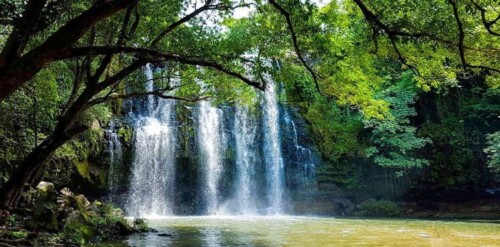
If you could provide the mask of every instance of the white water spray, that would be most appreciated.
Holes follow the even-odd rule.
[[[255,148],[257,124],[251,117],[248,108],[236,108],[234,129],[235,133],[236,159],[236,176],[235,199],[237,204],[236,213],[243,215],[253,215],[257,214],[257,203],[255,183],[255,171],[256,157]]]
[[[173,214],[173,203],[175,180],[175,145],[176,141],[174,121],[174,113],[175,101],[171,100],[157,99],[153,96],[148,96],[146,107],[147,111],[144,115],[140,117],[135,126],[134,151],[134,157],[130,190],[126,208],[129,215],[142,217],[146,216],[167,215]],[[145,68],[145,74],[148,81],[146,87],[148,91],[154,90],[153,77],[153,72],[149,64]]]
[[[279,112],[277,94],[275,85],[271,78],[268,78],[268,83],[264,94],[263,107],[263,123],[264,145],[264,150],[263,150],[266,167],[266,178],[268,190],[268,195],[267,195],[269,203],[268,214],[283,214],[284,210],[283,199],[284,201],[284,164],[282,158],[279,124]]]
[[[207,101],[199,101],[198,116],[198,132],[197,140],[200,153],[202,169],[204,178],[203,188],[202,189],[208,216],[217,214],[219,203],[219,184],[223,167],[223,143],[224,145],[223,135],[222,110],[214,107]]]

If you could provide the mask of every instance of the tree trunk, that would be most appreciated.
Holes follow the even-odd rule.
[[[99,0],[91,7],[78,16],[69,21],[50,36],[44,43],[28,52],[21,57],[22,50],[4,47],[0,55],[0,102],[34,76],[45,66],[56,60],[59,54],[63,53],[77,41],[89,30],[99,22],[138,2],[140,0]],[[86,88],[76,101],[70,105],[59,120],[51,135],[33,150],[13,172],[6,184],[0,190],[0,207],[13,208],[18,206],[24,188],[27,183],[36,185],[42,177],[38,175],[44,172],[46,163],[57,149],[76,135],[84,131],[86,127],[74,127],[75,122],[85,109],[85,105],[93,96],[99,92],[99,88]],[[4,57],[11,53],[20,57],[8,62]]]
[[[36,185],[42,177],[36,175],[40,172],[44,172],[44,165],[58,148],[78,134],[86,130],[87,126],[73,127],[76,120],[84,111],[86,102],[98,91],[87,88],[74,103],[69,108],[63,117],[60,117],[57,125],[50,136],[48,137],[29,154],[23,161],[13,172],[6,184],[0,190],[0,207],[13,208],[17,207],[25,185],[28,183]]]
[[[24,189],[30,179],[35,175],[37,170],[41,168],[50,157],[54,153],[41,150],[35,150],[27,156],[24,160],[15,171],[12,175],[8,181],[0,190],[0,202],[2,207],[9,208],[16,208],[22,195]]]
[[[44,172],[46,162],[50,159],[56,150],[65,143],[70,140],[75,136],[87,129],[88,128],[83,126],[66,131],[58,131],[57,126],[56,128],[51,136],[46,139],[32,151],[14,171],[7,182],[0,190],[0,207],[9,208],[16,208],[22,195],[25,185],[37,185],[44,176],[38,176],[38,172]],[[68,121],[62,121],[59,126],[67,124],[72,125],[74,121],[66,122]],[[75,116],[75,118],[80,115],[79,114]]]

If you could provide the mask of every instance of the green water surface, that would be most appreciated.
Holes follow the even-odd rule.
[[[314,247],[331,246],[455,246],[500,246],[500,224],[493,222],[486,223],[476,222],[431,221],[423,220],[384,220],[323,218],[317,217],[174,217],[149,220],[150,226],[159,231],[152,233],[136,234],[118,242],[115,246],[153,247],[160,246],[173,246],[177,247],[190,246],[308,246]]]

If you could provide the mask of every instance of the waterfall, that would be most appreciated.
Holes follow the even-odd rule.
[[[136,122],[135,126],[134,145],[134,156],[129,196],[127,202],[126,208],[129,215],[136,216],[165,215],[172,215],[173,209],[175,164],[175,150],[176,136],[174,122],[174,113],[175,101],[171,100],[157,99],[153,96],[148,96],[146,102],[146,112],[141,115]],[[151,92],[154,88],[153,72],[149,64],[145,68],[145,75],[147,80],[146,89]]]
[[[255,215],[257,212],[257,198],[255,198],[255,169],[256,159],[255,148],[257,123],[249,115],[249,109],[238,107],[235,113],[234,129],[236,153],[236,174],[235,198],[237,206],[236,213],[246,215]]]
[[[223,169],[223,144],[224,146],[223,135],[222,110],[214,107],[207,101],[200,101],[198,107],[198,133],[197,140],[200,153],[201,162],[204,180],[202,189],[207,212],[209,215],[213,215],[217,214],[219,202],[219,183]]]
[[[109,162],[110,166],[108,174],[108,187],[112,190],[116,189],[119,184],[120,178],[119,173],[119,169],[123,162],[122,157],[122,146],[117,133],[115,123],[112,119],[109,124],[109,128],[105,131],[107,135],[107,143],[109,158]]]
[[[221,214],[254,215],[278,215],[287,213],[294,207],[292,199],[299,198],[293,189],[300,188],[301,195],[307,196],[307,190],[316,184],[310,175],[314,173],[314,151],[301,142],[306,141],[302,122],[296,117],[292,119],[290,109],[280,104],[278,100],[278,89],[270,76],[266,74],[267,88],[260,96],[260,102],[248,107],[240,106],[229,108],[218,107],[206,100],[195,103],[183,103],[149,96],[130,102],[138,105],[129,108],[128,119],[134,129],[132,145],[132,163],[130,172],[128,192],[125,202],[125,208],[128,216],[142,217],[181,214],[198,214],[217,215]],[[109,152],[111,164],[120,165],[121,147],[113,122],[108,131]],[[144,74],[147,80],[144,86],[147,91],[155,91],[154,69],[149,64],[144,67]],[[113,166],[110,170],[110,177],[119,179],[109,181],[110,187],[119,182],[120,177],[115,175],[117,167]],[[178,85],[179,80],[171,80],[172,86]],[[205,85],[198,80],[200,86],[203,90]],[[177,119],[183,119],[182,124],[177,124]],[[175,107],[182,103],[186,107]]]
[[[283,200],[284,198],[284,165],[282,157],[280,136],[279,123],[279,112],[277,94],[274,82],[270,79],[267,79],[268,83],[264,95],[264,99],[262,104],[263,118],[263,129],[264,143],[263,147],[264,159],[266,167],[266,179],[267,183],[269,207],[268,212],[270,214],[282,214],[284,210]]]
[[[294,149],[294,156],[295,161],[302,165],[302,173],[300,174],[304,183],[308,182],[307,180],[313,176],[315,172],[315,164],[313,160],[312,150],[308,148],[299,144],[297,127],[294,121],[291,117],[287,108],[284,112],[284,118],[287,129],[288,135],[292,138]]]

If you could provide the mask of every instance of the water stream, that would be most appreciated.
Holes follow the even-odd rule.
[[[248,106],[215,106],[208,100],[200,101],[196,103],[183,103],[151,96],[133,102],[128,120],[133,128],[132,161],[125,207],[127,215],[145,217],[185,214],[220,215],[280,215],[293,213],[291,207],[287,184],[310,183],[314,180],[309,168],[314,167],[313,154],[310,148],[301,142],[304,130],[297,127],[291,114],[281,106],[278,97],[279,91],[271,77],[267,76],[268,85],[265,92],[260,94],[260,103]],[[143,69],[146,80],[145,91],[155,90],[154,74],[160,74],[160,68],[154,68],[149,64]],[[184,112],[182,119],[177,115],[179,111]],[[284,152],[284,147],[295,147]],[[284,134],[293,138],[283,138]],[[302,168],[296,170],[297,163]],[[304,179],[298,182],[297,176]],[[202,88],[204,83],[198,82]],[[109,175],[119,177],[115,173]],[[291,175],[285,174],[289,170]]]
[[[267,195],[269,203],[268,214],[282,214],[284,210],[283,200],[284,194],[284,166],[282,156],[279,123],[279,112],[277,96],[275,85],[271,80],[268,80],[268,84],[264,95],[264,99],[262,104],[263,112],[263,131],[264,141],[263,150],[266,167],[266,179],[268,191],[268,195]]]
[[[240,217],[175,217],[151,220],[149,224],[159,232],[131,235],[127,239],[115,242],[113,246],[133,246],[137,247],[164,246],[190,247],[207,246],[211,247],[228,246],[295,246],[299,247],[308,246],[320,247],[335,246],[435,246],[439,247],[456,246],[498,246],[500,226],[496,223],[478,222],[456,222],[394,219],[378,220],[345,219],[312,217]]]
[[[134,136],[134,156],[131,181],[126,208],[127,213],[134,216],[167,215],[171,215],[173,206],[173,197],[175,186],[174,174],[175,172],[175,151],[176,129],[174,125],[175,101],[171,100],[159,100],[152,96],[148,96],[146,103],[146,111],[139,116],[134,127],[135,131]],[[154,90],[153,71],[149,64],[145,68],[145,75],[147,80],[146,89],[150,91]]]
[[[251,117],[248,108],[236,108],[234,127],[235,131],[236,161],[236,167],[237,173],[235,189],[235,194],[236,208],[235,213],[245,215],[253,215],[257,214],[257,205],[258,201],[257,196],[255,180],[256,173],[255,169],[256,155],[253,151],[256,147],[256,125],[255,120]]]
[[[200,157],[204,164],[202,169],[204,181],[201,190],[202,190],[206,207],[206,213],[209,215],[213,215],[217,214],[219,203],[219,183],[223,166],[223,161],[222,161],[224,138],[223,139],[222,111],[219,109],[211,106],[210,102],[206,101],[201,101],[198,105],[198,134],[197,139],[200,152]]]

